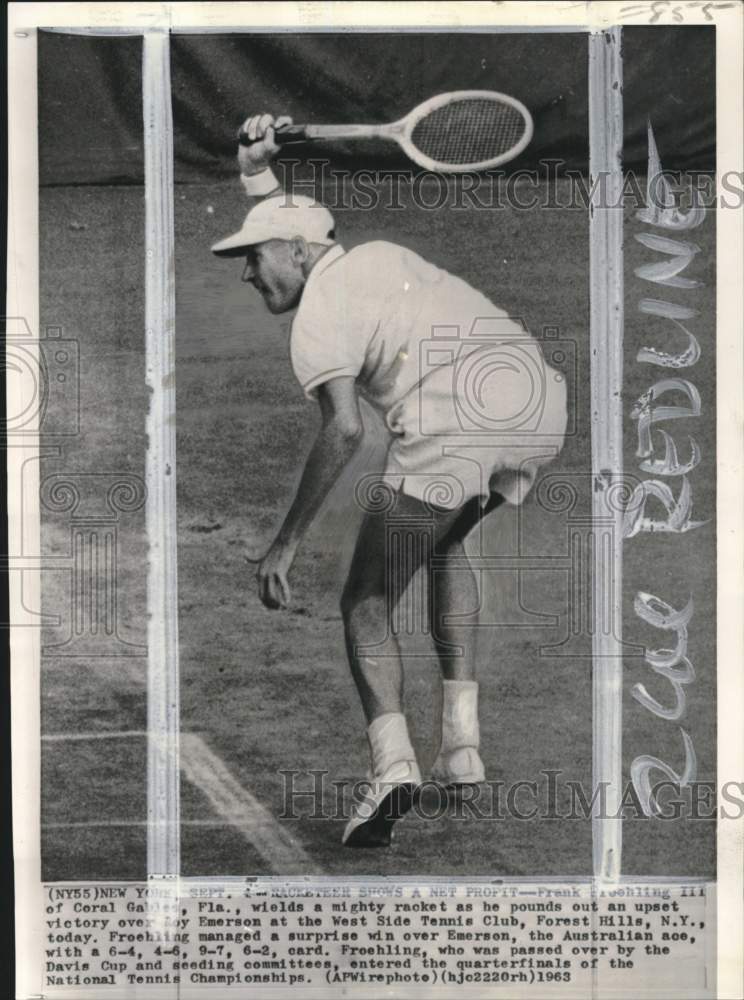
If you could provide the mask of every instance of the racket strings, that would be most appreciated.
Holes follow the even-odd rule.
[[[411,141],[424,155],[442,164],[462,165],[479,163],[501,156],[516,146],[525,134],[526,122],[521,112],[510,104],[479,98],[469,98],[447,104],[424,115],[415,125],[411,134]]]

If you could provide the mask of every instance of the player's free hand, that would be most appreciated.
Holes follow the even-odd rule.
[[[265,555],[257,560],[246,557],[249,563],[258,563],[256,577],[259,598],[266,607],[272,610],[285,609],[289,606],[291,599],[291,592],[287,577],[294,559],[294,551],[277,539]]]
[[[246,119],[239,131],[246,134],[251,141],[250,145],[238,144],[238,161],[242,175],[252,176],[266,169],[277,152],[279,148],[274,139],[275,128],[292,124],[292,118],[286,115],[275,118],[270,114],[264,114],[252,115]]]

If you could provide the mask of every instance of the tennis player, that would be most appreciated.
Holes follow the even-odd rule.
[[[272,314],[295,309],[290,347],[293,369],[307,396],[319,404],[322,424],[306,461],[293,503],[257,572],[259,597],[269,609],[286,608],[290,601],[289,575],[299,543],[336,479],[358,449],[364,433],[358,398],[362,397],[381,413],[391,436],[386,465],[376,492],[367,490],[366,510],[341,601],[348,659],[366,718],[371,761],[370,783],[361,801],[356,802],[342,839],[347,846],[389,845],[393,822],[411,807],[422,778],[403,710],[403,668],[397,645],[381,642],[391,634],[390,618],[415,573],[423,567],[429,578],[431,626],[443,677],[441,743],[431,776],[446,787],[476,784],[486,779],[479,751],[478,697],[472,616],[479,603],[478,587],[462,543],[475,525],[503,503],[521,504],[540,468],[560,451],[566,424],[566,394],[563,376],[546,365],[536,340],[477,290],[403,246],[378,240],[346,250],[336,239],[332,214],[309,198],[283,193],[269,164],[277,151],[273,129],[292,120],[264,114],[250,117],[242,126],[252,144],[238,146],[241,180],[248,196],[258,199],[239,231],[214,245],[215,255],[246,258],[243,280],[255,286]],[[418,543],[400,547],[389,543],[391,519]]]

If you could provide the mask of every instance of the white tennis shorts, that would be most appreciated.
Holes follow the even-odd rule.
[[[435,506],[452,510],[478,495],[485,506],[491,492],[498,492],[511,504],[521,504],[534,483],[539,468],[556,458],[563,444],[567,422],[567,396],[565,376],[547,365],[537,342],[531,338],[498,345],[498,349],[486,345],[451,363],[432,369],[410,393],[392,407],[385,418],[392,437],[383,478],[391,487]]]

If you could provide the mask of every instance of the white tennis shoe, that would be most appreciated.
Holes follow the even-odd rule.
[[[434,781],[445,787],[453,787],[478,784],[485,781],[485,769],[477,748],[470,746],[466,746],[447,753],[440,752],[432,767],[432,777]]]
[[[391,841],[393,824],[411,809],[422,779],[416,759],[397,761],[387,767],[383,773],[369,778],[369,784],[363,785],[363,798],[353,804],[351,817],[342,836],[342,844],[348,847],[375,847],[388,846]]]
[[[432,769],[432,779],[444,787],[453,787],[478,784],[485,781],[485,769],[478,751],[480,740],[478,717],[478,684],[474,681],[459,681],[443,680],[441,745]]]

